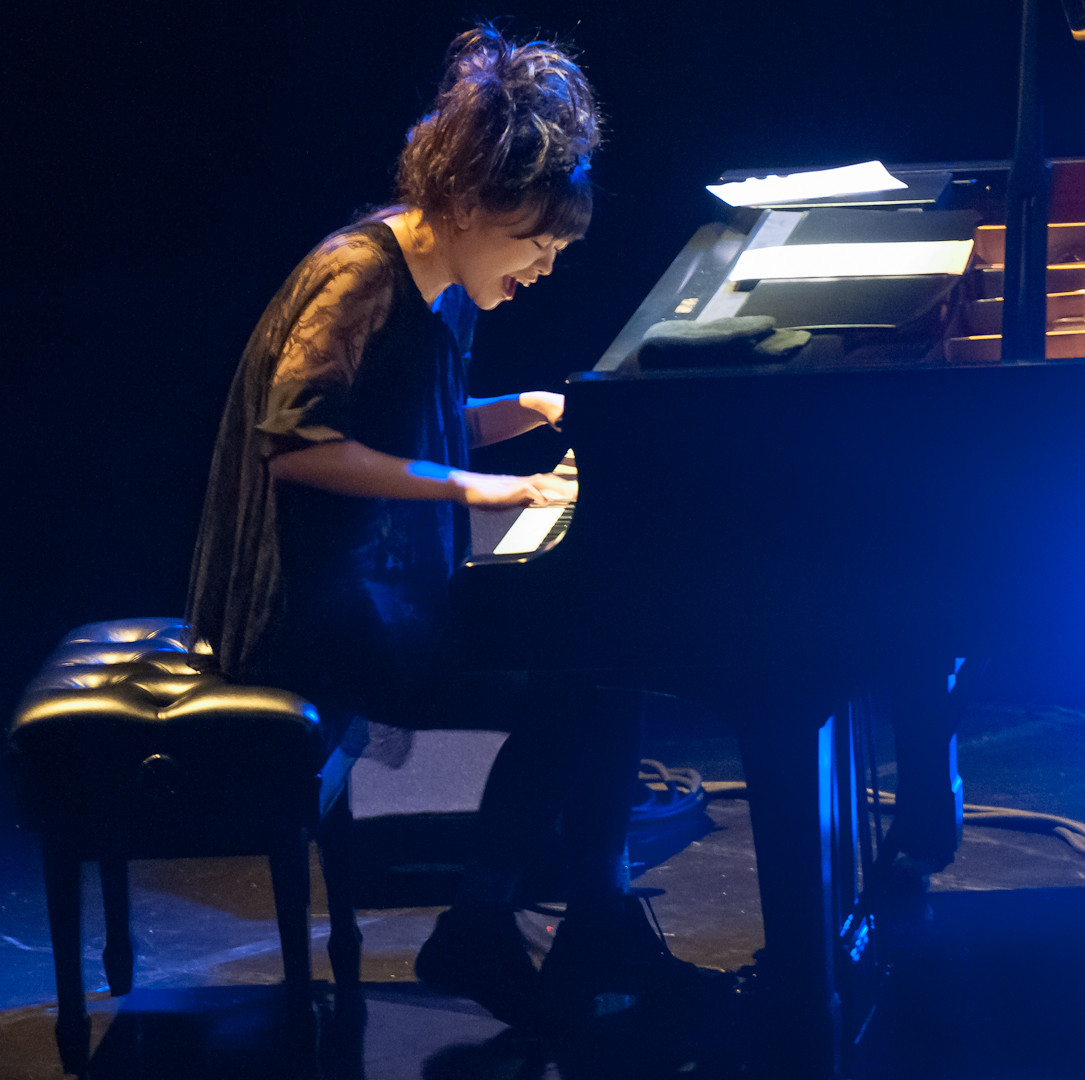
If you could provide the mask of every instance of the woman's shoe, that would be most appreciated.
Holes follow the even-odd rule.
[[[470,998],[487,1008],[497,1019],[518,1028],[530,1030],[538,1026],[540,1019],[539,975],[527,951],[511,908],[499,907],[481,909],[453,907],[440,915],[433,933],[420,950],[415,963],[415,974],[420,981],[445,994]]]
[[[637,895],[625,894],[614,897],[614,904],[586,917],[571,913],[561,924],[541,972],[542,995],[548,1027],[561,1032],[597,1023],[616,1024],[619,1016],[638,1017],[631,1022],[640,1026],[648,1016],[655,1021],[667,1016],[682,1024],[711,1002],[732,996],[739,981],[730,973],[702,968],[673,956],[661,933],[651,924]]]

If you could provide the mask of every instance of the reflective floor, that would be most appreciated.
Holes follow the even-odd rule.
[[[853,1071],[855,1076],[940,1078],[1065,1077],[1085,1075],[1079,1033],[1085,981],[1085,857],[1054,835],[968,826],[955,864],[931,878],[931,891],[896,945],[894,973]],[[85,868],[85,976],[93,1027],[92,1077],[98,1080],[227,1077],[294,1077],[307,1071],[292,1058],[277,986],[281,971],[268,872],[259,858],[133,863],[133,929],[138,951],[134,993],[122,999],[109,998],[100,961],[103,931],[99,887],[94,866]],[[323,1074],[363,1075],[370,1080],[570,1080],[584,1076],[728,1076],[740,1063],[728,1058],[723,1025],[695,1059],[647,1064],[627,1057],[628,1039],[560,1050],[523,1039],[471,1002],[432,995],[413,981],[412,959],[440,908],[361,910],[367,1015],[360,1042],[335,1044],[329,1021],[326,907],[314,858],[313,887],[314,996],[324,1023]],[[747,805],[739,799],[714,799],[682,838],[634,846],[633,859],[651,864],[635,884],[665,890],[654,907],[673,952],[703,966],[735,970],[751,963],[761,941],[756,871]],[[36,839],[17,829],[9,790],[0,798],[0,1080],[58,1080],[62,1076],[53,1041],[53,973]],[[1085,819],[1085,713],[1049,706],[984,706],[971,708],[960,735],[960,764],[968,802],[1012,806]],[[672,766],[693,765],[709,780],[742,779],[734,741],[693,723],[662,726],[651,735],[649,753]],[[535,914],[524,918],[524,933],[544,952],[554,920]],[[883,731],[879,740],[882,781],[893,789],[892,741]]]

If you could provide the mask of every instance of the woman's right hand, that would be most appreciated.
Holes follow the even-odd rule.
[[[469,507],[497,510],[514,507],[545,506],[553,503],[573,501],[576,497],[577,487],[576,482],[564,480],[552,474],[536,474],[532,476],[515,476],[475,473],[452,469],[448,478],[455,486],[457,502]]]

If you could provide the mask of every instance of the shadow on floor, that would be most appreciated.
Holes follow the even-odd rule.
[[[922,1077],[926,1080],[1010,1080],[1045,1080],[1083,1076],[1085,1068],[1081,1042],[1082,1007],[1085,1003],[1085,890],[1070,888],[936,892],[927,896],[927,918],[913,924],[910,935],[897,942],[896,961],[884,1012],[879,1063],[873,1075],[898,1079]]]
[[[598,1022],[590,1029],[552,1043],[521,1035],[499,1023],[473,1002],[435,995],[416,984],[365,984],[366,1010],[350,1031],[336,1027],[326,983],[315,985],[320,1021],[320,1049],[317,1055],[286,1019],[279,987],[241,986],[134,991],[120,1003],[97,1002],[93,1012],[95,1039],[87,1080],[411,1080],[646,1080],[677,1075],[731,1076],[725,1060],[727,1048],[714,1035],[711,1023],[702,1026],[699,1046],[674,1038],[673,1026],[647,1025],[645,1017],[623,1016]],[[55,1009],[43,1006],[7,1013],[0,1027],[5,1043],[0,1072],[5,1080],[61,1080],[52,1033]]]
[[[1079,1037],[1085,982],[1085,858],[1054,836],[968,826],[956,861],[933,879],[910,930],[886,942],[888,928],[879,924],[880,940],[893,945],[894,975],[869,1031],[869,1045],[849,1080],[1063,1080],[1085,1075]],[[122,1000],[91,994],[95,1080],[303,1079],[288,1057],[279,999],[280,959],[265,860],[238,859],[133,864],[133,929],[139,943],[135,993]],[[643,1029],[553,1049],[519,1037],[472,1002],[435,996],[411,981],[414,954],[431,930],[437,909],[358,912],[363,931],[368,1022],[353,1064],[364,1062],[366,1080],[583,1080],[725,1076],[740,1059],[724,1030],[709,1031],[701,1051],[675,1055],[648,1037]],[[721,798],[704,807],[712,831],[664,838],[635,884],[667,891],[653,903],[676,955],[704,965],[738,969],[762,943],[755,860],[747,804]],[[36,839],[18,831],[8,793],[0,787],[0,859],[4,872],[0,916],[0,1080],[63,1080],[53,1038],[52,967]],[[986,707],[971,709],[960,732],[960,765],[968,800],[1085,818],[1085,713],[1048,706]],[[673,766],[694,765],[709,779],[741,779],[734,741],[672,727],[650,752]],[[84,936],[87,987],[100,987],[101,909],[95,870],[87,871]],[[313,864],[315,998],[327,1016],[327,923],[319,873]],[[891,731],[878,731],[880,770],[888,790],[895,779]],[[331,1070],[325,1065],[325,1080],[348,1076],[349,1053]],[[549,921],[541,917],[535,935],[545,946]]]

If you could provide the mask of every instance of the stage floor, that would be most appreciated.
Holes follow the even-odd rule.
[[[926,928],[901,951],[890,993],[879,1014],[866,1072],[873,1077],[978,1078],[1080,1077],[1079,1020],[1085,989],[1085,857],[1054,836],[968,826],[955,863],[932,879]],[[100,962],[103,928],[95,867],[85,869],[85,971],[94,1035],[93,1080],[156,1080],[295,1076],[280,1050],[277,984],[281,971],[268,872],[259,858],[133,863],[133,932],[137,943],[136,990],[125,999],[109,998]],[[519,1038],[471,1002],[432,995],[413,981],[413,956],[432,926],[439,908],[360,910],[368,1015],[362,1052],[367,1080],[573,1080],[587,1067]],[[666,890],[654,906],[673,952],[700,965],[738,970],[762,944],[754,854],[747,807],[740,799],[710,801],[699,837],[638,877],[635,884]],[[0,1080],[58,1080],[62,1076],[53,1041],[53,974],[36,839],[17,830],[9,794],[3,795],[0,823]],[[1085,713],[1051,706],[1014,707],[989,704],[970,708],[958,740],[966,802],[1012,806],[1085,819]],[[694,765],[709,781],[742,779],[735,742],[693,723],[654,730],[647,751],[671,766]],[[315,995],[323,1001],[331,976],[326,954],[327,918],[318,865],[313,857],[313,944]],[[721,1075],[718,1046],[659,1075]],[[629,1064],[618,1056],[592,1056],[590,1075],[630,1077]],[[893,789],[892,741],[882,731],[878,745],[883,784]],[[530,915],[524,929],[543,949],[553,920]]]

